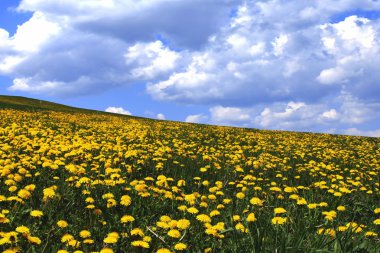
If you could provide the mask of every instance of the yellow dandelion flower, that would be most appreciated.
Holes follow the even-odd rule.
[[[196,216],[196,219],[200,221],[200,222],[207,223],[211,223],[211,219],[208,215],[204,214],[200,214]]]
[[[104,243],[111,244],[117,243],[118,239],[118,238],[110,236],[107,236],[103,241]]]
[[[59,250],[55,253],[70,253],[66,250]]]
[[[40,238],[39,238],[35,236],[29,236],[28,234],[27,238],[30,243],[40,245],[41,243],[41,242]]]
[[[171,218],[169,216],[165,215],[164,215],[160,217],[160,221],[165,222],[170,222],[171,220]]]
[[[27,199],[31,196],[31,192],[25,189],[21,189],[18,193],[17,195],[21,198],[23,199]]]
[[[167,234],[171,237],[175,238],[179,238],[181,235],[181,234],[178,230],[174,229],[170,229],[172,230],[169,230]]]
[[[156,253],[172,253],[169,249],[165,248],[161,248],[157,250]]]
[[[114,251],[110,248],[105,248],[101,249],[99,253],[113,253]]]
[[[372,231],[369,231],[365,233],[365,236],[368,237],[376,237],[379,235],[377,233]]]
[[[64,243],[66,243],[72,240],[74,240],[74,237],[70,234],[64,234],[61,238],[61,242]]]
[[[197,208],[193,207],[191,207],[187,209],[187,213],[188,212],[192,214],[197,214],[199,212]]]
[[[188,228],[189,228],[190,224],[190,221],[186,219],[181,219],[177,221],[177,227],[180,229],[184,230]]]
[[[343,206],[338,206],[337,209],[339,211],[344,211],[347,209]]]
[[[120,204],[124,206],[128,206],[131,205],[132,200],[130,196],[126,195],[124,195],[121,197]]]
[[[62,228],[66,228],[68,225],[67,221],[63,220],[59,220],[57,223],[58,227]]]
[[[149,242],[147,243],[151,242],[152,238],[149,236],[144,236],[143,239],[144,242]]]
[[[139,228],[136,228],[132,229],[130,233],[132,237],[133,236],[138,236],[142,237],[144,236],[144,232]]]
[[[253,205],[261,206],[263,205],[263,201],[257,197],[254,197],[250,199],[250,203]]]
[[[247,222],[253,222],[257,220],[254,213],[249,213],[246,219]]]
[[[131,242],[131,245],[135,247],[147,248],[151,247],[148,245],[150,244],[142,240],[138,240],[136,241]]]
[[[34,210],[30,212],[30,215],[33,217],[37,217],[38,218],[43,216],[43,212],[39,210]]]
[[[218,210],[214,210],[210,212],[210,217],[212,217],[220,215],[220,212]]]
[[[19,226],[14,230],[22,234],[29,234],[30,232],[29,228],[25,226]]]
[[[79,234],[81,238],[89,238],[91,236],[91,232],[87,230],[81,230]]]
[[[87,239],[83,240],[83,243],[86,244],[93,244],[94,242],[94,240],[90,239]]]
[[[245,196],[246,195],[242,192],[240,192],[236,194],[236,197],[239,199],[243,199]]]
[[[174,245],[174,249],[176,250],[183,251],[181,250],[186,250],[187,249],[187,245],[183,243],[178,243]]]
[[[287,222],[287,218],[279,217],[274,217],[272,220],[272,224],[277,225],[281,225]]]
[[[121,223],[126,223],[135,221],[135,218],[133,216],[129,215],[124,215],[120,220]]]
[[[274,209],[274,213],[275,215],[280,214],[286,213],[287,212],[284,208],[280,207]]]

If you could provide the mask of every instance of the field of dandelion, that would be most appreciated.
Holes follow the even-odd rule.
[[[211,126],[141,119],[107,114],[43,111],[22,111],[4,108],[0,113],[0,247],[3,252],[77,252],[305,252],[380,252],[380,139],[321,134],[297,133]]]

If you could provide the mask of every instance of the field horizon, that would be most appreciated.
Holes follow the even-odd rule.
[[[62,112],[70,112],[75,113],[75,112],[103,114],[107,115],[111,115],[125,117],[129,117],[138,119],[153,120],[160,120],[157,119],[146,117],[122,114],[84,108],[70,106],[58,103],[27,97],[22,96],[0,95],[0,110],[3,109],[30,110],[34,111],[43,110],[48,110]],[[223,125],[208,124],[202,123],[191,123],[182,121],[168,120],[164,121],[171,122],[177,122],[185,124],[196,124],[208,126],[231,127],[246,129],[251,129],[257,131],[278,131],[299,133],[316,134],[338,135],[347,136],[354,136],[368,138],[380,138],[378,137],[365,136],[357,135],[349,135],[333,133],[315,132],[299,131],[277,130],[270,130],[254,128]]]

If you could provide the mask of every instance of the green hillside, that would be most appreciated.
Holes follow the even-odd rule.
[[[63,112],[96,112],[100,113],[99,111],[89,110],[80,108],[72,107],[56,103],[35,99],[18,96],[10,96],[0,95],[0,109],[7,108],[11,109],[24,110],[40,111],[49,110]]]

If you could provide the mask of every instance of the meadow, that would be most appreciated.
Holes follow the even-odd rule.
[[[87,112],[27,111],[3,108],[0,112],[0,248],[4,253],[17,252],[59,253],[72,252],[155,252],[159,253],[180,252],[380,252],[380,139],[335,135],[271,131],[159,121],[107,114],[98,114]]]

